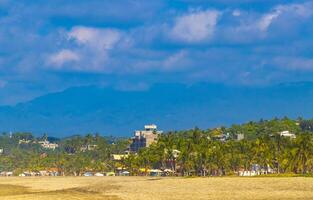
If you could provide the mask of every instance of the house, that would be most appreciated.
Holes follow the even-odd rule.
[[[80,151],[84,152],[87,151],[94,151],[97,147],[97,145],[83,145],[80,149]]]
[[[295,139],[296,137],[296,135],[292,133],[291,133],[288,131],[283,131],[279,133],[280,135],[280,136],[284,137],[288,137],[292,139]]]
[[[236,140],[239,141],[244,139],[244,134],[237,134],[236,136]]]
[[[23,140],[19,140],[19,144],[28,144],[32,141],[30,140],[28,140],[22,139]]]
[[[162,134],[162,131],[158,131],[157,128],[158,127],[154,124],[150,124],[152,125],[146,125],[144,126],[144,130],[139,130],[135,131],[134,137],[132,137],[132,142],[130,146],[130,150],[133,152],[138,152],[140,148],[148,147],[152,144],[157,141],[159,135]]]
[[[225,134],[222,133],[222,134],[212,136],[212,139],[216,141],[220,141],[223,142],[227,141],[230,137],[230,134],[229,133]]]
[[[57,148],[58,148],[59,145],[55,143],[51,143],[47,140],[43,140],[45,141],[38,141],[38,145],[39,143],[42,147],[46,149],[50,149],[55,150]]]
[[[128,158],[129,155],[127,154],[112,154],[111,157],[113,161],[121,161],[127,158]]]

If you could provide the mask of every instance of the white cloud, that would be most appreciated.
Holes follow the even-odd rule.
[[[298,35],[298,30],[303,27],[303,23],[308,23],[310,18],[313,14],[313,4],[311,1],[310,3],[296,4],[284,4],[275,6],[267,12],[259,12],[248,10],[239,10],[240,14],[235,10],[232,11],[230,21],[225,20],[227,24],[220,24],[218,31],[217,38],[220,38],[222,42],[226,41],[244,43],[253,43],[257,40],[271,39],[275,39],[277,36],[282,37],[280,31],[290,31],[283,35],[283,37],[290,37]]]
[[[276,8],[276,9],[286,13],[288,13],[302,17],[308,17],[312,15],[313,13],[313,3],[311,2],[306,2],[308,3],[298,4],[297,4],[278,5]]]
[[[93,48],[97,48],[99,50],[108,50],[114,48],[114,46],[121,38],[121,34],[119,31],[112,29],[108,29],[92,28],[88,27],[78,26],[79,27],[74,27],[68,34],[69,39],[74,39],[77,43],[82,45],[86,45]]]
[[[192,43],[203,41],[208,39],[212,37],[217,23],[218,17],[221,14],[217,11],[213,10],[206,10],[208,11],[203,11],[193,12],[183,16],[178,17],[172,30],[171,31],[171,35],[173,39],[182,41]]]
[[[168,71],[177,71],[186,68],[190,63],[190,61],[188,59],[188,52],[184,50],[182,50],[178,52],[172,55],[171,54],[168,58],[167,57],[163,63],[163,70]]]
[[[274,20],[279,17],[282,12],[282,10],[278,9],[275,10],[275,11],[264,15],[259,21],[257,25],[260,30],[263,31],[267,31],[267,30]]]
[[[294,57],[278,57],[274,59],[274,64],[280,67],[280,68],[292,70],[310,71],[313,71],[313,60],[312,58]]]
[[[127,48],[129,44],[129,40],[119,31],[114,29],[107,29],[87,27],[81,26],[77,26],[72,28],[69,32],[65,33],[66,38],[68,39],[66,44],[70,46],[69,48],[61,50],[58,52],[49,56],[47,64],[50,68],[59,69],[72,71],[93,72],[110,72],[112,67],[109,66],[110,60],[110,52],[116,49],[121,48]]]
[[[64,49],[56,53],[49,56],[48,60],[48,64],[49,64],[55,68],[61,68],[65,63],[79,61],[80,59],[79,55],[76,53],[72,51],[67,49]]]
[[[306,3],[302,4],[293,4],[279,5],[275,7],[274,8],[272,12],[266,14],[259,20],[258,27],[261,31],[267,31],[267,30],[272,23],[281,16],[283,15],[292,16],[296,16],[301,18],[305,18],[311,16],[313,13],[313,3]]]

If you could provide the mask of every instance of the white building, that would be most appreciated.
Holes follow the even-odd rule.
[[[58,148],[59,145],[55,143],[50,143],[49,141],[45,140],[43,141],[39,141],[38,144],[40,144],[42,147],[46,149],[50,149],[55,150],[57,148]]]
[[[21,140],[19,140],[19,144],[27,144],[31,143],[31,140],[27,140],[23,139]]]
[[[84,145],[79,149],[83,152],[88,151],[94,151],[97,147],[97,145]]]
[[[239,141],[244,139],[244,134],[237,134],[237,139],[236,137],[237,141]]]
[[[279,133],[281,135],[279,136],[288,137],[294,139],[296,138],[296,135],[292,133],[291,133],[288,131],[283,131]]]

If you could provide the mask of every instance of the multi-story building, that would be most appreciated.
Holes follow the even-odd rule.
[[[145,147],[149,147],[152,143],[156,142],[158,137],[162,132],[157,130],[157,126],[153,124],[149,125],[145,125],[144,127],[144,130],[139,130],[135,131],[134,137],[132,137],[132,143],[130,146],[130,150],[134,152],[136,152],[140,149]]]

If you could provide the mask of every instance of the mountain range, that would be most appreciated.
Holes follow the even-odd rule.
[[[197,126],[201,128],[209,128],[223,125],[227,126],[236,123],[242,123],[247,121],[287,116],[293,118],[300,117],[311,118],[313,114],[313,82],[298,82],[296,83],[287,83],[271,86],[254,87],[244,86],[234,86],[204,83],[191,85],[177,84],[157,84],[146,90],[140,91],[123,91],[106,87],[89,86],[69,88],[61,92],[53,93],[39,97],[27,102],[20,103],[14,106],[0,106],[0,131],[26,131],[38,134],[47,133],[54,136],[61,137],[77,134],[93,133],[98,132],[104,135],[125,136],[130,136],[134,130],[143,128],[144,124],[155,123],[164,131],[187,129]]]

